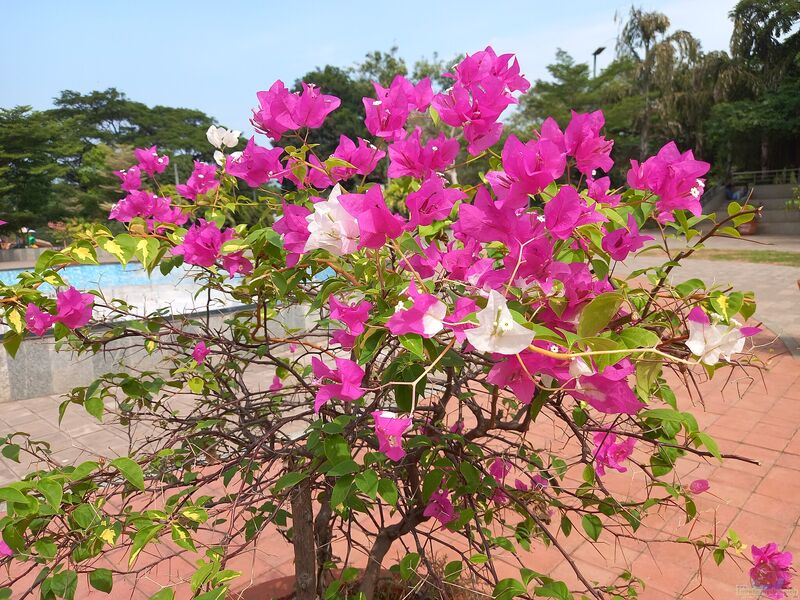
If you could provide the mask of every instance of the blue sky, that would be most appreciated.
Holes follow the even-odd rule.
[[[598,69],[610,60],[620,23],[614,17],[626,15],[631,1],[613,0],[441,1],[314,1],[171,0],[103,1],[23,0],[3,4],[3,34],[0,38],[0,107],[28,104],[40,109],[51,107],[52,99],[62,88],[85,92],[115,86],[131,98],[145,103],[197,108],[217,118],[222,124],[249,131],[248,119],[258,90],[266,89],[278,77],[289,83],[314,67],[329,64],[348,67],[372,50],[387,50],[395,44],[409,63],[437,52],[445,58],[491,45],[499,52],[515,52],[528,79],[547,76],[545,68],[560,46],[582,61],[591,61],[591,52],[600,45],[609,47],[598,59]],[[727,16],[735,0],[642,0],[636,4],[668,14],[675,28],[688,29],[701,40],[705,49],[727,49],[732,26]]]

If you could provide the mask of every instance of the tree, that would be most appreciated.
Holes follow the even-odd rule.
[[[754,124],[760,137],[760,162],[762,171],[768,169],[770,160],[770,141],[776,131],[770,124],[770,95],[783,85],[785,77],[790,74],[800,74],[800,31],[793,31],[800,20],[800,0],[740,0],[729,15],[734,23],[731,41],[731,52],[733,57],[743,62],[745,68],[754,75],[759,100],[751,104],[741,102],[736,110],[740,113],[745,111],[743,122]]]
[[[63,121],[54,121],[44,113],[32,111],[27,105],[10,109],[0,109],[0,215],[12,228],[39,226],[66,214],[62,196],[67,190],[65,177],[69,171],[69,165],[63,159],[78,150],[79,143],[71,136],[75,122],[70,119]]]

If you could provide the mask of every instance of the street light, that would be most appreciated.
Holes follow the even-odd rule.
[[[593,58],[593,78],[597,77],[596,76],[596,68],[597,56],[603,52],[606,48],[601,46],[596,49],[592,54]]]

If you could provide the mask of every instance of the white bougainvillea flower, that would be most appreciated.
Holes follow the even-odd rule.
[[[516,322],[507,306],[507,301],[500,293],[491,289],[486,307],[476,314],[480,326],[465,331],[467,339],[478,351],[512,355],[523,351],[530,345],[534,337],[533,332]]]
[[[216,148],[221,149],[225,147],[232,148],[238,144],[242,132],[212,125],[208,129],[206,133],[207,138],[210,144]]]
[[[317,202],[314,206],[314,211],[307,216],[309,236],[305,246],[304,252],[316,249],[324,249],[337,256],[341,256],[355,252],[359,242],[359,227],[355,218],[340,204],[338,199],[344,190],[337,184],[330,193],[327,201]]]
[[[744,350],[745,338],[758,333],[759,329],[751,327],[740,327],[738,322],[732,321],[732,325],[712,324],[707,314],[700,307],[695,307],[689,314],[687,320],[689,335],[686,345],[693,354],[699,357],[700,361],[708,365],[716,365],[721,358],[731,361],[733,355]]]

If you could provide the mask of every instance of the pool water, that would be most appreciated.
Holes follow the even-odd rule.
[[[58,272],[68,284],[82,290],[99,288],[105,289],[123,286],[162,285],[175,285],[186,279],[186,284],[192,281],[186,278],[189,269],[182,267],[175,268],[166,276],[161,274],[160,270],[156,269],[149,275],[140,263],[130,263],[126,266],[116,263],[95,265],[71,265],[65,267]],[[31,269],[9,269],[0,271],[0,283],[7,285],[16,284],[18,275]]]

